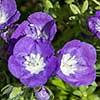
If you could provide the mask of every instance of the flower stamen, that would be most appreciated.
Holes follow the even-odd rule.
[[[29,56],[25,56],[25,60],[24,65],[26,70],[27,70],[32,74],[37,74],[44,70],[45,65],[46,65],[44,61],[43,56],[42,58],[40,54],[35,54],[31,53]]]
[[[76,63],[77,64],[78,63],[76,59],[75,60],[75,56],[71,56],[68,52],[68,54],[64,54],[61,61],[61,66],[60,67],[62,72],[66,75],[74,74],[77,69]]]

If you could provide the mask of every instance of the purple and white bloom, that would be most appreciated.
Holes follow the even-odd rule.
[[[96,34],[99,39],[100,39],[100,11],[96,11],[95,15],[88,18],[88,25],[89,29],[92,33]]]
[[[35,96],[37,100],[49,100],[50,98],[50,94],[44,86],[42,86],[41,89],[35,91]]]
[[[35,13],[30,15],[27,19],[27,20],[22,22],[18,27],[14,33],[12,34],[11,39],[17,39],[21,36],[25,36],[32,37],[34,40],[39,39],[47,40],[52,41],[54,37],[57,30],[56,25],[53,18],[49,15],[45,13],[41,12],[37,12]]]
[[[19,19],[20,15],[19,11],[17,9],[15,0],[0,0],[0,29],[2,29],[6,26],[8,26],[15,22]]]
[[[57,73],[58,77],[59,77],[66,82],[74,86],[87,85],[91,84],[95,79],[96,77],[96,72],[94,68],[94,65],[96,61],[96,52],[95,48],[91,45],[87,43],[83,42],[81,42],[78,40],[73,40],[65,44],[63,48],[58,51],[58,59],[60,66],[58,70],[57,69]]]
[[[29,87],[33,87],[32,88],[45,84],[47,82],[48,78],[50,78],[52,74],[54,74],[55,71],[58,65],[58,63],[57,59],[54,55],[54,50],[50,43],[48,41],[34,40],[30,37],[24,37],[20,39],[15,45],[13,50],[13,54],[10,57],[8,61],[8,63],[9,71],[25,85]]]
[[[19,19],[20,15],[19,11],[17,9],[15,0],[0,0],[0,32],[2,35],[4,30],[5,32],[5,27],[9,27],[11,25]],[[4,36],[3,34],[2,37]],[[4,34],[5,34],[5,33],[4,32]],[[5,38],[4,37],[4,39],[5,39]]]

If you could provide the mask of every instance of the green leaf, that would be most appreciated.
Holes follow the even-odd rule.
[[[95,81],[90,85],[97,87],[97,83]]]
[[[33,100],[34,99],[34,95],[32,91],[31,95],[30,100]]]
[[[69,95],[71,96],[67,98],[69,99],[59,99],[62,100],[82,100],[77,97],[73,95]]]
[[[100,76],[100,72],[98,71],[96,71],[96,75]]]
[[[47,87],[45,87],[50,95],[50,100],[54,100],[54,95],[51,90]]]
[[[82,97],[81,100],[88,100],[87,97]]]
[[[96,0],[92,0],[94,3],[100,6],[100,2]]]
[[[96,70],[100,70],[100,63],[97,63],[96,66]],[[100,7],[100,6],[99,5],[99,7]]]
[[[65,0],[65,3],[70,4],[74,2],[74,0]]]
[[[85,13],[85,12],[88,8],[88,0],[85,0],[82,7],[81,12],[84,13]]]
[[[80,86],[79,89],[81,92],[86,92],[86,91],[88,87],[84,86]]]
[[[94,86],[90,86],[87,90],[87,94],[91,94],[95,91],[96,87]]]
[[[3,87],[1,91],[3,95],[8,94],[9,94],[12,89],[13,89],[13,85],[12,87],[9,83],[9,85],[6,85],[4,88]]]
[[[7,85],[1,89],[1,92],[3,92],[3,91],[11,86],[9,83],[8,85]]]
[[[50,0],[43,0],[44,12],[49,13],[49,9],[54,7],[53,6],[53,5]]]
[[[64,82],[60,79],[58,78],[54,78],[56,79],[51,80],[52,84],[56,86],[61,88],[66,89]]]
[[[88,100],[100,100],[100,98],[96,95],[90,95],[89,97],[88,95]]]
[[[70,4],[70,8],[74,15],[75,14],[80,14],[80,11],[78,7],[74,4]]]
[[[95,8],[96,10],[100,10],[100,6],[96,6]]]
[[[50,0],[43,0],[44,7],[49,8],[47,9],[52,8],[53,8],[53,5]]]
[[[18,100],[24,100],[24,97],[22,97]]]
[[[9,99],[12,99],[21,94],[22,94],[21,87],[14,87],[10,94]]]
[[[73,93],[73,94],[81,97],[82,95],[82,94],[79,90],[75,90]]]
[[[69,20],[75,20],[76,16],[71,16],[70,15]]]

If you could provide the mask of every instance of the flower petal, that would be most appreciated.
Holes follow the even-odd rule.
[[[19,64],[14,56],[10,56],[9,60],[8,61],[8,66],[9,70],[16,78],[20,78],[21,74],[21,68],[20,64]]]
[[[41,31],[44,32],[42,31],[47,32],[45,33],[49,35],[49,39],[50,41],[53,40],[55,34],[57,30],[56,25],[52,17],[49,15],[45,13],[41,12],[37,12],[33,14],[28,17],[28,21],[32,24],[33,24],[43,30]]]

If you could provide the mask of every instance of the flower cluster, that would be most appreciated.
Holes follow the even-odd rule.
[[[55,53],[55,51],[51,43],[57,31],[56,25],[54,19],[49,15],[43,12],[38,12],[31,14],[27,19],[20,24],[18,26],[11,36],[10,39],[11,44],[9,48],[12,52],[8,60],[8,68],[12,75],[19,79],[21,83],[23,83],[25,86],[34,88],[37,87],[44,85],[52,75],[55,75],[65,81],[65,82],[70,84],[74,86],[87,85],[89,85],[95,80],[96,76],[96,72],[94,66],[94,65],[96,61],[96,51],[94,47],[90,44],[77,40],[73,40],[65,44],[64,47],[57,52],[58,56],[56,58]],[[0,30],[4,30],[5,26],[10,26],[16,21],[19,19],[20,14],[16,7],[16,4],[14,0],[2,0],[0,3]],[[99,15],[100,17],[100,11],[98,11],[95,16],[88,19],[89,25],[90,30],[100,38],[100,20]],[[45,93],[46,98],[50,98],[48,94],[44,88],[42,88],[37,94],[36,92],[37,98],[43,98],[37,100],[44,100],[45,97],[40,97]],[[5,37],[5,32],[0,36]],[[8,8],[9,5],[9,10]]]
[[[9,69],[12,74],[17,78],[25,85],[31,87],[36,87],[45,84],[50,76],[57,72],[57,76],[64,80],[66,82],[71,84],[75,86],[85,85],[89,85],[91,83],[95,80],[96,74],[94,67],[94,65],[96,61],[96,52],[95,48],[91,45],[87,43],[83,42],[81,42],[78,40],[74,40],[67,43],[62,49],[58,51],[58,60],[55,56],[53,47],[51,45],[51,40],[53,39],[56,32],[56,26],[52,17],[45,13],[41,12],[36,12],[28,17],[28,20],[23,22],[18,27],[13,34],[12,33],[11,39],[14,39],[19,40],[15,44],[13,49],[13,53],[10,57],[8,63]]]
[[[52,76],[56,70],[58,63],[57,59],[54,55],[54,50],[50,42],[53,38],[55,33],[56,33],[56,26],[52,17],[45,13],[39,12],[38,12],[29,16],[27,21],[22,22],[22,25],[21,23],[13,34],[12,33],[11,39],[15,39],[17,40],[17,44],[16,42],[13,49],[13,53],[10,57],[8,63],[9,69],[12,74],[17,78],[25,85],[31,87],[36,87],[45,84],[50,76]]]

